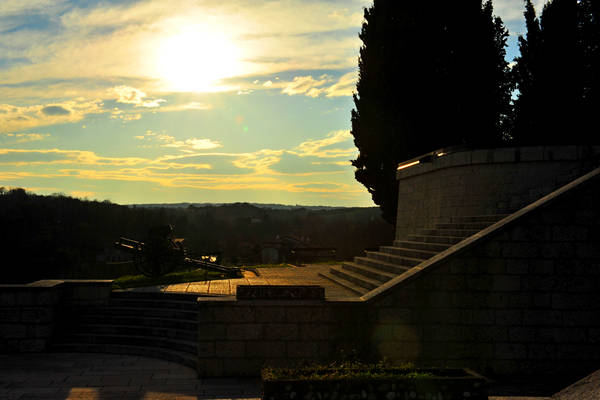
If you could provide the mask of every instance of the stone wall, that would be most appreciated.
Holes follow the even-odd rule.
[[[460,216],[500,214],[510,213],[517,210],[575,179],[599,164],[600,146],[553,146],[541,147],[504,148],[456,152],[438,157],[411,167],[399,170],[397,174],[399,189],[396,234],[396,239],[400,240],[417,229],[431,227],[437,222],[443,222],[450,217]]]
[[[95,281],[91,280],[71,280],[67,281],[59,280],[42,280],[27,284],[18,284],[0,285],[0,353],[38,352],[46,350],[56,327],[57,323],[65,323],[57,320],[57,308],[64,305],[77,304],[81,305],[96,304],[101,304],[107,301],[110,295],[112,280]]]
[[[199,328],[198,371],[200,376],[222,376],[259,375],[262,365],[279,366],[290,366],[312,361],[324,361],[339,359],[355,351],[363,355],[368,347],[365,302],[336,302],[305,300],[237,300],[233,298],[216,299],[212,298],[199,298]]]
[[[487,373],[543,373],[585,371],[600,364],[600,179],[597,169],[593,178],[558,195],[552,195],[523,210],[509,222],[480,239],[476,238],[461,251],[435,260],[413,276],[390,285],[372,298],[371,342],[378,354],[397,360],[411,360],[424,365],[468,366]]]
[[[353,302],[290,300],[273,300],[199,299],[199,373],[204,376],[258,375],[261,365],[287,365],[340,358],[340,349],[346,354],[354,350],[361,356],[373,359],[387,358],[392,361],[412,361],[421,366],[470,367],[486,374],[577,374],[598,366],[600,359],[600,209],[600,168],[526,207],[497,224],[438,255]]]

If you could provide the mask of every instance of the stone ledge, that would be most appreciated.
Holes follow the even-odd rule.
[[[254,299],[267,300],[324,300],[325,296],[325,291],[322,286],[314,285],[239,285],[237,288],[237,292],[236,296],[238,300],[249,300]]]
[[[513,147],[475,150],[469,151],[460,151],[442,156],[434,157],[429,160],[413,166],[400,170],[396,172],[396,179],[400,180],[442,169],[472,165],[527,162],[553,162],[576,161],[596,157],[600,155],[600,146],[548,146],[526,147]]]

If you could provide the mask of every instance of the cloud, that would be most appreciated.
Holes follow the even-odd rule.
[[[350,96],[355,88],[357,76],[356,72],[349,72],[340,77],[337,81],[332,77],[328,75],[321,75],[317,80],[311,76],[300,76],[294,77],[292,81],[285,84],[282,93],[290,95],[290,96],[303,94],[314,98],[323,95],[327,97],[331,97]]]
[[[148,130],[144,136],[133,136],[139,140],[144,140],[147,142],[158,142],[158,147],[172,148],[176,148],[182,151],[186,151],[209,150],[222,147],[222,143],[206,138],[190,138],[183,140],[178,140],[173,136],[163,133],[161,134]]]
[[[113,87],[110,91],[118,96],[116,99],[117,102],[127,104],[132,104],[136,107],[140,107],[153,108],[159,107],[161,103],[166,102],[166,100],[162,99],[146,99],[147,96],[146,93],[139,89],[130,86],[120,85],[122,86]]]
[[[76,99],[48,105],[18,106],[7,104],[0,104],[0,133],[12,132],[19,131],[36,127],[45,126],[56,124],[78,122],[90,114],[96,114],[105,112],[101,100],[94,100]]]
[[[14,143],[23,143],[28,142],[45,140],[46,138],[50,137],[50,134],[30,133],[19,133],[15,134],[13,133],[9,133],[5,135],[8,137],[14,138],[16,139]]]
[[[348,130],[340,130],[331,132],[323,139],[310,140],[303,142],[292,151],[289,151],[292,153],[302,157],[311,156],[322,158],[354,157],[358,151],[354,146],[346,148],[334,148],[331,146],[350,141],[353,138]]]
[[[44,114],[50,116],[60,116],[69,115],[71,112],[67,109],[61,106],[47,106],[43,108],[42,107],[41,112]]]
[[[210,110],[214,108],[211,104],[202,102],[187,102],[189,103],[178,104],[167,106],[161,107],[159,112],[168,112],[189,111],[201,111]]]
[[[70,196],[78,198],[82,198],[85,199],[94,197],[98,196],[96,192],[88,191],[71,191],[70,193],[69,191]]]

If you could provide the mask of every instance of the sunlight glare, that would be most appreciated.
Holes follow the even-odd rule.
[[[198,92],[213,91],[220,80],[240,73],[241,65],[239,58],[239,50],[227,36],[216,29],[209,31],[196,26],[181,31],[163,40],[159,47],[157,64],[159,77],[164,81],[168,90],[184,92]]]

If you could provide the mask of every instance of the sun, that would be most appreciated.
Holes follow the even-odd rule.
[[[209,31],[198,27],[190,27],[162,40],[157,50],[157,73],[166,86],[166,90],[185,92],[197,92],[214,91],[220,80],[240,73],[240,51],[226,35],[216,30]]]

